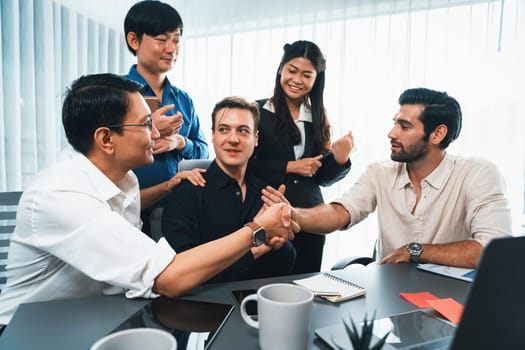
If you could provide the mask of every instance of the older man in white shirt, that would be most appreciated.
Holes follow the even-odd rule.
[[[16,229],[12,236],[8,256],[6,285],[0,296],[0,325],[7,324],[20,303],[94,295],[124,293],[129,297],[177,296],[206,280],[227,267],[250,250],[254,243],[253,230],[246,226],[224,237],[176,255],[164,238],[155,242],[141,232],[139,188],[136,177],[130,169],[153,162],[152,150],[154,141],[160,135],[151,120],[150,111],[141,94],[141,85],[110,73],[80,77],[67,92],[63,108],[63,123],[68,140],[75,150],[71,156],[38,175],[22,196],[17,214]],[[293,238],[293,230],[298,231],[297,225],[291,218],[291,207],[282,205],[271,207],[256,217],[252,226],[265,227],[268,244],[280,247],[285,239]]]

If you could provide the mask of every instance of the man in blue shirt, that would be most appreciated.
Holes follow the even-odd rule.
[[[171,84],[167,77],[167,73],[172,69],[178,57],[183,29],[182,19],[176,10],[169,5],[158,1],[141,1],[132,6],[126,16],[124,23],[125,36],[128,48],[137,58],[137,64],[132,66],[126,77],[144,85],[144,96],[157,96],[160,100],[160,108],[152,113],[153,122],[160,133],[160,139],[155,142],[154,150],[155,160],[153,164],[135,169],[134,170],[139,180],[143,208],[154,206],[159,208],[164,204],[157,202],[181,181],[169,181],[176,175],[178,162],[182,159],[196,159],[208,157],[208,147],[197,115],[192,101],[188,94]],[[148,227],[148,220],[145,220],[144,226]],[[198,178],[198,183],[202,182],[202,178]]]

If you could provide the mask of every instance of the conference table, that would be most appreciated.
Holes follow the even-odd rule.
[[[23,304],[19,308],[0,339],[0,349],[26,350],[35,349],[43,350],[50,349],[86,350],[98,339],[109,333],[151,301],[142,299],[129,300],[122,295],[112,295]],[[329,272],[366,288],[367,295],[336,304],[315,297],[308,349],[331,349],[314,334],[315,329],[341,323],[342,318],[350,316],[357,321],[363,320],[365,313],[369,316],[375,313],[377,319],[418,309],[400,297],[401,292],[411,293],[427,291],[440,298],[453,298],[464,305],[470,288],[470,283],[419,270],[414,264],[401,264],[379,265],[373,264],[363,267]],[[210,345],[209,350],[259,349],[257,330],[248,326],[243,320],[240,314],[238,304],[232,295],[232,290],[255,289],[270,283],[291,283],[295,279],[307,277],[314,274],[306,274],[262,279],[203,285],[195,288],[181,298],[187,300],[193,300],[232,304],[234,309]]]

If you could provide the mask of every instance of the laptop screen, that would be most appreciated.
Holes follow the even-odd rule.
[[[476,272],[476,277],[471,288],[451,349],[455,350],[468,349],[525,349],[525,328],[523,324],[523,318],[525,314],[525,237],[509,237],[492,240],[485,248]]]

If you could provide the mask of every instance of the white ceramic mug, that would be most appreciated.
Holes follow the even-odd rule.
[[[308,289],[304,287],[292,284],[269,284],[258,289],[257,294],[250,295],[243,299],[240,306],[241,315],[246,323],[251,326],[259,329],[259,344],[262,350],[303,350],[307,348],[310,329],[311,316],[313,304],[313,293]],[[256,300],[258,308],[258,321],[253,320],[246,312],[246,303],[252,300]]]
[[[147,349],[164,350],[177,350],[177,342],[173,335],[163,330],[152,328],[134,328],[116,332],[108,335],[100,339],[94,344],[91,346],[90,350],[143,350]]]

